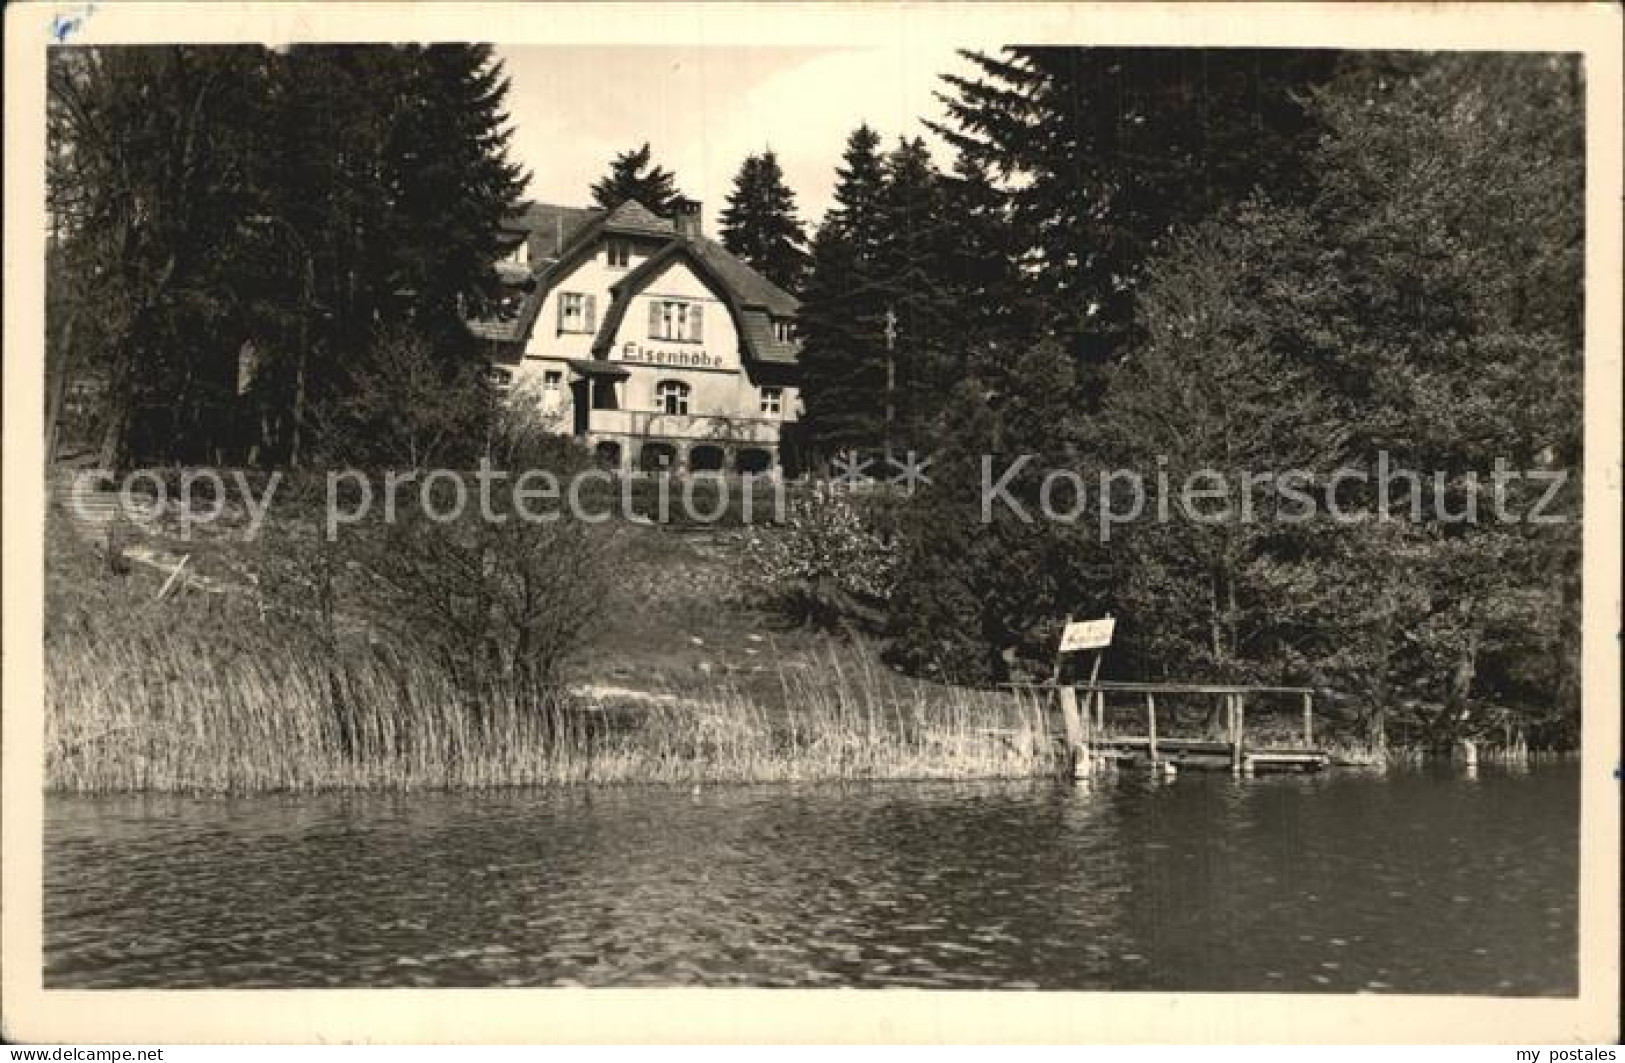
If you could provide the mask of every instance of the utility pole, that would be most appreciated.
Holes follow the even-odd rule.
[[[885,314],[884,336],[886,343],[885,439],[885,455],[889,467],[892,463],[893,443],[895,371],[894,348],[897,331],[897,318],[892,308],[888,307]]]

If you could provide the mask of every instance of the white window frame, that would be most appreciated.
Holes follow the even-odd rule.
[[[559,297],[561,301],[560,331],[564,333],[585,333],[589,331],[587,323],[587,312],[588,294],[580,292],[561,292]]]
[[[793,320],[782,318],[774,319],[774,333],[776,341],[783,343],[793,342],[795,337],[795,326]]]
[[[690,409],[691,385],[684,381],[672,379],[664,379],[657,382],[655,389],[657,412],[669,415],[689,415]]]
[[[543,390],[549,392],[557,392],[561,390],[563,375],[562,370],[545,370],[543,376]]]
[[[760,412],[763,416],[772,417],[782,417],[783,403],[783,388],[779,386],[761,386],[760,391]]]
[[[695,314],[701,304],[695,300],[656,298],[655,302],[660,308],[659,318],[660,326],[649,338],[670,342],[703,343],[703,312]]]
[[[631,254],[631,241],[624,238],[612,238],[606,241],[606,261],[608,266],[612,268],[627,268],[630,262]]]

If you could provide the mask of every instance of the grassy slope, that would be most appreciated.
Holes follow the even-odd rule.
[[[226,790],[348,786],[491,785],[563,781],[901,777],[1012,774],[1051,770],[1053,752],[1032,709],[1002,697],[906,681],[880,667],[871,647],[791,628],[751,604],[735,540],[725,532],[638,526],[601,633],[579,665],[575,705],[589,707],[590,734],[573,722],[562,732],[498,705],[493,726],[472,731],[458,691],[410,661],[381,666],[373,659],[339,665],[344,723],[336,723],[329,667],[261,624],[250,588],[257,549],[243,540],[240,521],[222,520],[182,542],[174,526],[117,531],[126,553],[152,557],[117,574],[57,509],[48,533],[48,775],[62,789],[148,788]],[[193,583],[156,600],[174,561],[184,553]],[[340,749],[339,730],[362,736],[362,753]]]

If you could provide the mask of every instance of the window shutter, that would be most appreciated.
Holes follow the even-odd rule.
[[[650,300],[649,305],[649,323],[648,334],[649,338],[661,338],[662,304],[657,300]]]
[[[565,330],[566,320],[566,306],[567,294],[560,292],[557,298],[557,331],[562,334]]]
[[[596,294],[589,294],[584,297],[585,309],[585,330],[590,333],[595,333],[597,329],[596,314]]]
[[[691,334],[688,338],[695,341],[701,341],[703,337],[703,305],[696,303],[690,307],[690,326]]]

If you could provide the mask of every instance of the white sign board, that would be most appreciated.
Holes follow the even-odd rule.
[[[1111,643],[1115,626],[1115,618],[1107,617],[1097,620],[1072,622],[1067,624],[1063,631],[1059,650],[1062,654],[1085,650],[1106,648]]]

